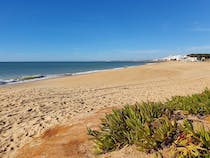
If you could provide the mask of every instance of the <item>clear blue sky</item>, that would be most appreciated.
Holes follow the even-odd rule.
[[[156,58],[174,54],[183,54],[191,52],[210,52],[210,0],[0,0],[0,61],[69,61],[100,60],[136,60]]]

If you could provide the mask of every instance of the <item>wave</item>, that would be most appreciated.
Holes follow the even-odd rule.
[[[46,77],[47,76],[41,75],[33,75],[29,76],[23,76],[18,78],[10,79],[0,79],[0,85],[10,84],[14,83],[18,83],[23,82],[30,81],[34,80],[33,81],[38,79],[42,79]]]

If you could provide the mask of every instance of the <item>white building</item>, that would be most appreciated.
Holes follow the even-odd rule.
[[[192,62],[197,62],[198,61],[196,57],[191,57],[184,55],[173,55],[175,56],[170,56],[160,59],[160,61],[177,61]]]

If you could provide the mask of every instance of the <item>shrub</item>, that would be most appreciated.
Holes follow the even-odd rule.
[[[153,151],[157,151],[157,150],[170,145],[173,141],[175,137],[177,129],[177,125],[176,121],[171,122],[166,116],[165,116],[157,118],[154,122],[153,121],[150,125],[146,124],[146,125],[142,126],[148,130],[139,130],[138,133],[140,136],[139,135],[138,140],[136,143],[137,146],[140,151],[150,152]]]
[[[164,107],[173,111],[176,110],[181,110],[186,111],[191,114],[199,114],[201,115],[206,114],[210,114],[210,91],[207,89],[206,89],[200,94],[195,94],[191,96],[176,96],[172,97],[172,99],[167,101],[165,104],[166,107]]]
[[[183,158],[194,157],[205,157],[210,156],[210,131],[206,131],[204,127],[202,126],[197,132],[195,131],[191,122],[187,120],[184,120],[184,126],[180,125],[181,132],[177,139],[175,141],[171,148],[173,152],[172,152],[175,157]]]
[[[188,120],[184,120],[184,125],[179,124],[174,120],[172,119],[176,110],[186,111],[190,114],[210,114],[210,91],[207,89],[200,94],[195,94],[191,96],[176,96],[164,103],[159,102],[157,103],[153,102],[149,102],[137,103],[131,106],[127,105],[121,109],[113,110],[112,114],[106,114],[105,118],[101,119],[101,125],[99,130],[88,129],[88,134],[91,135],[95,143],[95,148],[97,153],[104,153],[118,149],[128,145],[136,144],[140,151],[144,151],[148,153],[167,147],[171,146],[173,150],[176,157],[205,157],[210,155],[209,151],[210,145],[210,131],[206,131],[203,126],[196,132],[193,127],[192,123]]]
[[[101,124],[100,131],[92,130],[93,129],[88,129],[88,133],[94,137],[96,144],[96,152],[99,153],[104,153],[108,151],[113,151],[113,150],[121,148],[128,144],[131,145],[135,143],[141,138],[138,137],[142,137],[141,134],[146,134],[151,129],[148,129],[146,124],[151,123],[154,119],[159,117],[162,116],[162,103],[156,103],[150,102],[148,103],[136,104],[132,106],[126,106],[122,109],[117,110],[113,110],[113,114],[108,114],[101,120]],[[142,132],[144,129],[145,133]]]

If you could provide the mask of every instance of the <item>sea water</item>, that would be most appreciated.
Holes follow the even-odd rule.
[[[108,62],[0,62],[0,84],[4,84],[18,82],[26,80],[28,80],[46,78],[64,75],[74,75],[86,73],[95,72],[108,69],[112,69],[121,68],[147,64],[152,62],[148,61],[140,61],[136,62],[126,61],[110,61],[112,62],[106,61]]]

